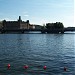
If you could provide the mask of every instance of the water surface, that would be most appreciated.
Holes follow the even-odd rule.
[[[74,44],[75,40],[74,41],[75,37],[75,34],[0,34],[0,74],[3,75],[74,75],[75,73],[75,42]],[[26,71],[23,67],[24,65],[28,65],[29,67]],[[9,69],[7,68],[7,64],[9,63],[11,64],[11,68]],[[45,71],[43,68],[44,65],[48,66],[47,67],[47,68]],[[62,69],[65,67],[67,67],[67,71],[66,72]]]

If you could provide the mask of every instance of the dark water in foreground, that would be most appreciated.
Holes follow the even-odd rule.
[[[75,42],[74,38],[75,40],[75,34],[0,34],[0,75],[75,75],[75,43],[73,42]],[[24,65],[28,65],[29,67],[26,71],[23,67]],[[9,69],[7,69],[7,64],[9,63],[11,64],[11,68]],[[47,67],[47,68],[45,71],[43,68],[44,65],[48,66]],[[65,67],[67,67],[67,71],[66,72],[62,69]]]

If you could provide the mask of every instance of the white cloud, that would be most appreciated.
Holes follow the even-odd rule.
[[[0,20],[12,21],[16,21],[16,20],[9,18],[6,17]]]
[[[27,14],[29,12],[26,11],[24,12],[23,13],[23,14]]]
[[[6,20],[10,21],[10,19],[8,18],[3,18]]]
[[[27,17],[30,16],[26,14],[23,16]]]
[[[27,11],[23,12],[22,11],[22,16],[28,17],[29,16]]]

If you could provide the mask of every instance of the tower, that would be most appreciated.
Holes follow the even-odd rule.
[[[18,21],[21,21],[21,17],[20,15]]]
[[[19,29],[21,27],[22,19],[21,21],[21,16],[19,16],[18,23]]]

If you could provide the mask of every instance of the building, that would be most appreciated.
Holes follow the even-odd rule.
[[[35,29],[35,25],[31,24],[29,25],[29,29]]]
[[[0,30],[2,27],[2,21],[0,21]]]
[[[34,25],[35,27],[35,29],[41,29],[43,27],[40,25]]]
[[[21,16],[18,17],[20,18],[16,21],[9,21],[3,20],[3,29],[13,30],[18,29],[29,29],[30,23],[29,25],[29,20],[25,21],[27,22],[21,20]]]

